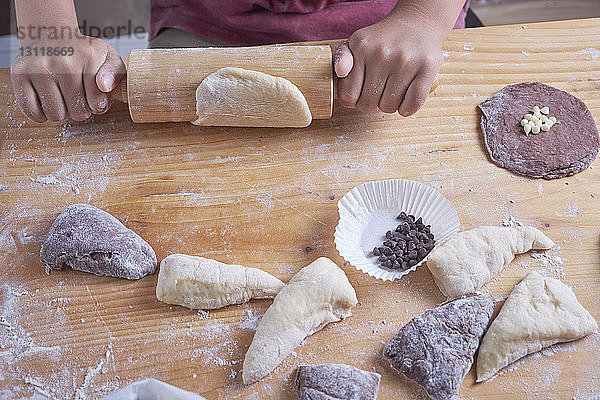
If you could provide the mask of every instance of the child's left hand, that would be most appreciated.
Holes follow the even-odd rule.
[[[373,112],[378,109],[387,113],[399,112],[403,116],[409,116],[418,111],[425,102],[431,87],[443,61],[442,44],[448,33],[445,28],[441,29],[433,22],[422,17],[407,16],[400,18],[387,18],[378,23],[356,31],[345,44],[338,49],[334,58],[334,67],[337,77],[337,94],[341,103],[349,107],[354,107],[363,112]]]

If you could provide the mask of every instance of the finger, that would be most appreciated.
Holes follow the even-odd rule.
[[[425,72],[416,75],[407,90],[403,100],[398,110],[401,116],[409,116],[417,112],[424,104],[428,96],[432,84],[435,78],[435,73],[429,73]]]
[[[48,120],[56,122],[65,120],[68,115],[66,106],[58,84],[47,76],[40,76],[32,79],[32,84],[37,94],[43,111],[45,116]]]
[[[342,105],[354,108],[360,96],[364,80],[364,73],[365,67],[362,60],[354,60],[353,67],[349,75],[344,78],[337,80],[337,95]]]
[[[112,91],[126,74],[126,69],[123,61],[116,51],[111,46],[107,44],[108,45],[105,61],[99,69],[96,75],[96,83],[98,88],[103,92],[108,93]]]
[[[409,76],[400,72],[397,72],[389,76],[378,105],[380,110],[386,113],[395,113],[399,108],[405,96],[407,90],[412,80],[412,76]]]
[[[94,114],[104,114],[110,107],[110,95],[100,90],[96,82],[96,77],[99,66],[102,65],[99,61],[97,65],[86,66],[83,73],[83,84],[88,107],[89,107]]]
[[[352,69],[354,61],[352,53],[349,48],[347,42],[338,47],[334,55],[334,70],[338,78],[344,78],[348,76]]]
[[[385,87],[389,72],[380,70],[380,65],[369,64],[366,69],[365,78],[360,95],[359,99],[356,104],[357,109],[362,112],[368,113],[376,111]]]
[[[47,119],[42,109],[37,93],[29,81],[20,77],[12,76],[14,90],[18,107],[27,117],[36,122],[41,123],[46,122]]]
[[[81,72],[77,73],[72,73],[64,74],[59,77],[59,87],[64,97],[69,117],[75,121],[84,121],[92,115],[92,112],[88,104],[84,88],[83,77]]]

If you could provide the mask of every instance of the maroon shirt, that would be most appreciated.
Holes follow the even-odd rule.
[[[380,21],[393,9],[398,0],[154,0],[152,7],[150,40],[163,28],[174,28],[198,35],[210,40],[234,46],[242,46],[277,43],[347,38],[357,30]],[[454,28],[463,28],[467,8],[470,0],[467,1]]]

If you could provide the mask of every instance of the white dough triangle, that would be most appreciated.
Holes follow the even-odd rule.
[[[576,340],[597,330],[599,325],[590,314],[578,301],[574,293],[567,285],[556,279],[545,277],[536,272],[531,272],[511,292],[499,313],[490,326],[481,343],[477,360],[477,382],[488,379],[502,368],[524,356],[541,350],[556,343]]]
[[[428,256],[427,265],[440,291],[450,299],[454,299],[478,290],[512,261],[515,255],[533,250],[549,249],[554,246],[552,240],[539,230],[533,227],[525,226],[511,227],[481,226],[473,229],[461,232],[435,248]]]

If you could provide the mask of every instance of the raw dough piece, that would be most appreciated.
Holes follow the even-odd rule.
[[[196,90],[197,111],[198,119],[192,124],[204,126],[235,126],[258,127],[306,127],[311,123],[312,117],[306,99],[300,90],[292,83],[286,79],[256,71],[230,67],[225,67],[205,77]]]
[[[447,400],[456,395],[465,376],[473,364],[473,358],[494,311],[495,301],[491,295],[474,293],[441,305],[414,318],[397,333],[384,347],[383,355],[393,368],[424,388],[430,397],[435,400]]]
[[[242,304],[253,298],[261,299],[274,298],[285,284],[267,272],[254,268],[249,268],[239,265],[230,265],[210,259],[182,254],[174,254],[167,257],[161,262],[156,290],[156,295],[159,300],[166,303],[179,305],[194,309],[214,309],[233,304]]]
[[[554,246],[553,242],[538,229],[526,226],[508,227],[483,226],[459,233],[433,250],[428,257],[427,265],[432,274],[437,285],[442,293],[451,299],[476,291],[497,274],[514,259],[514,255],[533,250],[549,249]]]
[[[591,113],[581,100],[562,90],[537,82],[528,82],[507,86],[479,105],[482,112],[481,125],[487,149],[492,160],[501,167],[529,177],[551,179],[566,177],[583,171],[595,160],[599,147],[598,131]],[[520,122],[522,117],[536,104],[548,106],[559,122],[548,131],[535,135],[525,136]]]
[[[304,365],[298,367],[295,383],[299,400],[376,400],[381,376],[379,373],[365,371],[352,366],[341,364],[322,364],[320,365]]]
[[[131,383],[117,391],[112,393],[107,396],[100,400],[206,400],[205,398],[195,393],[189,392],[155,379],[151,378]]]
[[[356,294],[342,269],[329,259],[322,256],[299,271],[279,293],[260,321],[251,344],[244,359],[242,379],[245,384],[253,383],[270,373],[286,356],[308,336],[318,331],[329,323],[338,321],[351,315],[351,308],[357,304]]]
[[[477,359],[477,382],[488,379],[502,368],[522,357],[557,343],[578,339],[597,330],[599,325],[577,300],[572,290],[559,280],[543,276],[536,272],[530,272],[512,291],[482,340]]]
[[[92,206],[84,204],[75,204],[70,206],[60,215],[56,218],[52,225],[48,236],[41,247],[40,258],[47,268],[57,270],[69,267],[73,269],[100,275],[130,279],[138,279],[154,272],[157,265],[157,261],[155,253],[149,244],[133,231],[127,228],[118,220],[107,212]]]

